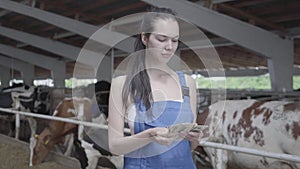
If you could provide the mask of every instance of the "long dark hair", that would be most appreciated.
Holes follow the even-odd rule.
[[[129,100],[135,102],[133,103],[139,102],[145,106],[147,112],[150,113],[151,108],[153,100],[149,77],[146,70],[145,59],[145,50],[146,48],[142,41],[140,34],[136,39],[135,46],[135,54],[131,57],[126,74],[127,75],[122,93],[123,103],[126,109],[127,104]],[[150,38],[149,37],[154,28],[154,22],[159,19],[171,19],[177,21],[175,17],[175,12],[170,9],[166,8],[161,8],[153,7],[145,14],[140,27],[142,33],[145,33],[146,38]]]

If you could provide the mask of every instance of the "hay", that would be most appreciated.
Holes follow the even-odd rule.
[[[62,169],[62,167],[56,163],[54,162],[45,162],[39,165],[31,167],[29,167],[29,153],[21,147],[17,146],[13,146],[4,144],[0,144],[0,169]]]

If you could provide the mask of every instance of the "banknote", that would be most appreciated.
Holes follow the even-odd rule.
[[[209,127],[206,125],[199,125],[196,123],[178,123],[180,124],[175,124],[168,127],[170,135],[171,134],[183,132],[187,132],[191,131],[195,132],[199,132]]]

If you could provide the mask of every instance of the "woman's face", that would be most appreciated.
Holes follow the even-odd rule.
[[[148,39],[145,35],[142,35],[142,39],[144,44],[148,50],[148,54],[150,54],[152,58],[150,59],[156,59],[161,62],[167,63],[171,58],[175,52],[178,46],[179,32],[179,26],[177,21],[170,19],[158,19],[158,20],[154,22],[154,30],[152,31]]]

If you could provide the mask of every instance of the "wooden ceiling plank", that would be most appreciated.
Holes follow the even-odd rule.
[[[1,0],[0,3],[0,7],[14,11],[34,18],[57,26],[64,29],[71,31],[88,38],[96,32],[99,28],[99,27],[85,23],[72,19],[52,13],[38,9],[19,4],[12,1],[6,0]],[[108,46],[113,46],[118,49],[122,50],[126,52],[130,52],[134,51],[134,45],[133,47],[134,41],[134,39],[129,37],[126,35],[117,32],[113,32],[109,30],[105,29],[101,29],[101,35],[98,33],[96,38],[99,38],[94,40],[96,40],[96,41],[107,45]],[[114,45],[118,42],[123,39],[126,39],[127,43],[119,43],[118,45]]]
[[[215,4],[222,3],[226,3],[235,1],[239,1],[237,0],[212,0],[212,3]]]
[[[129,5],[121,6],[118,8],[111,9],[104,12],[101,12],[99,16],[101,18],[110,16],[114,16],[112,15],[118,13],[125,11],[129,11],[136,8],[142,7],[146,7],[146,4],[141,2],[139,2]]]
[[[115,3],[121,0],[99,0],[101,1],[96,1],[87,5],[85,5],[79,10],[83,12],[93,9],[104,6],[108,6],[112,4],[113,3]]]
[[[242,1],[234,1],[233,3],[229,3],[233,6],[239,8],[247,7],[252,6],[263,4],[265,4],[273,1],[275,0],[246,0]]]
[[[63,5],[69,3],[74,2],[74,0],[65,0],[61,1],[55,1],[55,3],[59,4],[57,6]],[[51,3],[54,1],[52,0],[37,0],[40,4],[44,4]],[[46,5],[44,9],[47,9],[47,7]]]
[[[21,15],[17,15],[19,16],[15,16],[14,18],[10,19],[10,22],[14,23],[18,22],[18,21],[23,19],[25,17]]]
[[[57,6],[61,6],[59,7],[64,10],[63,16],[65,16],[73,19],[73,18],[77,20],[83,20],[80,18],[84,18],[85,21],[98,20],[100,20],[99,19],[98,15],[93,14],[89,14],[86,12],[85,12],[80,8],[72,8],[68,6],[65,2],[61,1],[62,2],[52,1],[45,1],[45,7],[46,5],[48,9],[52,9],[53,8],[57,9]],[[79,19],[76,19],[75,17],[76,15],[79,16]]]
[[[254,13],[260,16],[267,15],[272,15],[282,13],[286,13],[288,11],[299,10],[300,6],[300,1],[289,1],[287,2],[283,2],[279,4],[275,3],[275,4],[262,6],[249,9],[245,9],[251,13]]]
[[[278,23],[283,22],[298,20],[300,20],[300,13],[291,13],[289,14],[284,14],[280,16],[274,16],[266,17],[266,19],[271,20],[274,22]]]
[[[223,54],[221,58],[223,64],[223,61],[227,61],[228,62],[236,64],[234,65],[244,66],[242,67],[252,66],[256,67],[259,66],[264,65],[262,66],[267,66],[267,62],[266,60],[262,61],[255,60],[254,58],[252,59],[244,59],[242,54],[241,54],[237,57],[238,54],[235,54],[230,53],[226,54]]]
[[[257,66],[262,63],[263,63],[264,66],[266,66],[266,59],[262,57],[256,57],[253,55],[249,55],[241,51],[237,51],[231,52],[233,51],[228,48],[220,48],[222,49],[217,49],[217,50],[220,55],[222,61],[226,61],[235,63],[239,65],[245,66],[249,65],[253,66]],[[250,57],[247,59],[245,58]]]
[[[244,11],[239,9],[226,4],[218,4],[217,10],[224,10],[229,12],[240,16],[248,19],[249,20],[255,20],[253,21],[257,24],[260,24],[268,27],[272,29],[273,30],[277,30],[282,32],[282,33],[286,32],[285,28],[278,24],[276,24],[267,20],[263,19],[260,18],[252,14],[248,13],[247,13]]]

